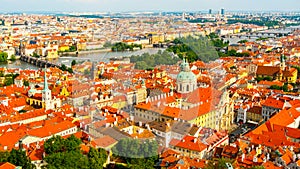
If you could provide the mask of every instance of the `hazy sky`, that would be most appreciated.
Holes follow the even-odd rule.
[[[259,11],[264,10],[268,10],[300,11],[300,5],[299,0],[0,0],[0,12],[39,11],[94,11],[105,12],[112,11],[110,12],[123,11],[190,11],[196,11],[212,9],[215,11],[220,10],[220,8],[224,8],[227,10],[252,10]]]

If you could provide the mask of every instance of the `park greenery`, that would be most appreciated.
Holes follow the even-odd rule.
[[[80,150],[80,146],[82,143],[82,141],[74,136],[75,135],[71,135],[71,136],[66,139],[65,139],[60,136],[55,136],[49,139],[45,142],[44,147],[46,154],[45,160],[47,163],[47,165],[43,167],[49,169],[59,168],[72,169],[72,168],[85,169],[99,169],[103,168],[103,164],[106,162],[107,156],[107,152],[103,149],[97,149],[90,147],[89,151],[86,156]]]
[[[0,86],[9,86],[13,84],[14,84],[14,82],[15,78],[19,76],[19,74],[5,74],[5,76],[3,72],[0,72],[0,77],[4,77],[4,83],[2,84],[0,84]]]
[[[149,69],[153,69],[155,66],[160,65],[171,65],[175,64],[181,59],[177,58],[179,57],[171,56],[170,52],[164,51],[163,52],[159,50],[156,54],[143,53],[142,55],[138,56],[131,56],[130,61],[131,63],[135,63],[135,68],[138,69],[145,69],[143,70]]]
[[[23,83],[24,86],[28,87],[29,86],[29,82],[26,80],[24,80]]]
[[[246,20],[242,19],[228,19],[227,22],[229,24],[241,23],[246,24],[252,24],[260,26],[265,26],[270,27],[279,26],[280,24],[280,22],[278,21],[262,20],[248,20],[244,19]]]
[[[234,160],[226,158],[220,158],[216,161],[212,160],[208,162],[204,168],[205,169],[223,169],[228,168],[228,164],[229,165],[233,166]]]
[[[146,140],[132,139],[128,138],[124,138],[119,141],[112,149],[113,154],[114,158],[119,158],[123,160],[126,164],[126,168],[135,169],[152,169],[156,163],[158,159],[158,145],[156,141]]]
[[[285,91],[283,92],[288,92],[288,84],[284,84],[283,86],[274,85],[270,86],[270,89],[281,90]]]
[[[70,45],[68,52],[75,52],[77,50],[76,46],[72,45],[71,47]]]
[[[214,47],[219,48],[223,48],[228,46],[229,45],[229,41],[224,42],[222,38],[221,40],[218,35],[215,33],[210,33],[207,37],[209,38],[212,43],[213,43]]]
[[[259,37],[261,38],[257,38],[256,41],[264,41],[270,39],[266,37]]]
[[[222,52],[218,52],[219,56],[222,57],[234,56],[235,57],[248,57],[251,55],[247,52],[237,52],[237,51],[233,49],[231,50],[224,52],[226,53]]]
[[[26,156],[26,152],[22,150],[19,149],[19,150],[12,149],[9,153],[9,151],[0,152],[0,163],[4,162],[8,162],[16,166],[21,166],[22,168],[23,169],[34,169],[35,167],[31,162],[31,160]]]
[[[76,65],[77,64],[76,60],[72,60],[71,65],[72,66]]]
[[[41,56],[39,55],[35,52],[33,52],[32,56],[36,58],[39,58]]]
[[[0,52],[0,62],[7,62],[8,54],[5,52]]]
[[[167,51],[172,52],[178,55],[181,59],[185,57],[189,60],[187,61],[193,62],[199,60],[206,62],[212,61],[217,59],[218,58],[218,54],[216,50],[216,48],[222,48],[227,46],[229,42],[223,42],[223,40],[219,39],[217,35],[215,34],[211,34],[207,37],[199,36],[194,37],[190,36],[188,36],[184,38],[178,38],[173,41],[174,45],[168,47]]]
[[[72,67],[68,67],[64,64],[61,65],[60,68],[62,71],[68,71],[69,73],[73,73],[73,70]],[[72,64],[73,64],[73,61]],[[75,64],[77,64],[75,63]],[[76,61],[75,61],[76,62]]]
[[[110,42],[108,41],[104,43],[103,47],[106,48],[110,48],[114,45]]]
[[[134,48],[138,48],[142,49],[142,45],[138,44],[129,44],[131,45],[122,42],[118,42],[118,43],[113,44],[111,48],[111,49],[113,52],[117,52],[120,51],[118,52],[129,51],[133,51]]]
[[[248,42],[248,40],[241,40],[236,43],[241,43],[242,44]]]
[[[269,76],[265,76],[267,77],[258,77],[254,78],[257,79],[255,80],[259,82],[263,80],[268,81],[273,81],[273,78]]]

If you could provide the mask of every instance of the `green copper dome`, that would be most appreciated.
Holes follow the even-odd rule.
[[[196,77],[194,73],[192,72],[182,72],[184,71],[180,72],[177,76],[177,81],[180,82],[186,81],[188,82],[192,81],[196,81]]]
[[[181,70],[179,74],[177,76],[177,82],[189,82],[196,81],[196,77],[194,73],[190,70],[189,64],[184,58],[181,64],[180,63],[180,68]]]

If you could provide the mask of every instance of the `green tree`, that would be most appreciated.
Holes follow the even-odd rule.
[[[89,168],[88,159],[87,157],[83,155],[80,151],[71,151],[69,152],[61,152],[55,153],[48,155],[45,158],[46,163],[47,161],[47,166],[44,168],[51,169],[61,168],[68,169],[72,169],[76,168],[81,169],[87,169]]]
[[[39,55],[38,55],[35,51],[32,56],[36,58],[39,58],[41,56]]]
[[[44,143],[44,148],[46,153],[50,155],[54,153],[56,153],[61,152],[65,150],[64,147],[65,146],[64,139],[60,136],[53,136]]]
[[[265,167],[263,166],[253,166],[249,169],[265,169]]]
[[[5,86],[9,86],[13,84],[14,84],[13,78],[11,77],[6,77],[4,83]]]
[[[241,44],[248,42],[248,40],[241,40],[236,43],[243,43]]]
[[[62,71],[67,71],[67,66],[64,64],[62,64],[60,68]]]
[[[8,54],[5,52],[0,52],[0,62],[6,62],[8,57]]]
[[[197,60],[201,60],[205,62],[209,62],[209,61],[217,59],[219,57],[216,48],[218,48],[226,46],[227,42],[225,43],[220,39],[208,39],[207,37],[199,36],[195,37],[189,36],[184,38],[176,39],[172,42],[176,45],[168,47],[167,51],[172,52],[176,54],[182,59],[183,56],[186,56],[189,61],[192,62]],[[181,43],[178,42],[181,41]]]
[[[282,88],[282,89],[284,92],[288,92],[288,84],[284,84]]]
[[[73,69],[70,67],[68,69],[67,67],[67,71],[70,73],[73,73]]]
[[[138,69],[146,69],[150,67],[148,67],[149,65],[144,61],[138,61],[137,63],[136,61],[135,68]]]
[[[64,141],[64,150],[67,151],[71,151],[80,150],[80,145],[82,142],[82,141],[73,135],[72,135],[65,140]]]
[[[77,64],[76,60],[72,60],[71,65],[72,66],[76,65]]]
[[[28,87],[29,86],[29,82],[26,80],[24,80],[23,83],[24,86]]]
[[[274,79],[272,77],[268,76],[266,77],[264,77],[263,80],[272,81]]]
[[[75,45],[71,45],[73,46],[70,46],[69,51],[71,52],[75,52],[77,50]]]
[[[208,37],[211,39],[215,39],[220,37],[215,33],[213,32],[208,35]]]
[[[15,61],[16,60],[16,56],[15,55],[11,55],[10,59],[11,61]]]
[[[22,166],[22,168],[27,169],[32,169],[36,167],[32,164],[31,165],[31,160],[26,156],[26,152],[22,150],[17,150],[13,149],[10,153],[9,158],[8,156],[7,161],[17,166]]]
[[[221,158],[216,161],[209,161],[204,168],[205,169],[224,169],[228,168],[227,165],[229,165],[233,166],[233,164],[234,160],[226,158]]]
[[[101,149],[96,149],[91,147],[87,155],[89,163],[89,168],[92,169],[102,169],[103,167],[103,165],[106,161],[108,156],[106,151],[105,150],[100,148]]]
[[[282,87],[281,87],[277,85],[274,85],[270,86],[270,89],[281,90],[282,90]]]
[[[72,135],[66,139],[64,139],[60,136],[55,136],[47,140],[44,144],[44,148],[47,155],[45,158],[47,165],[45,168],[50,169],[61,168],[72,169],[70,168],[88,169],[89,167],[89,162],[87,156],[83,155],[80,151],[80,144],[82,143],[80,139],[77,138],[73,135]]]
[[[5,152],[0,151],[0,162],[7,162],[8,160],[8,158],[10,154],[8,151],[3,151]]]
[[[143,157],[145,158],[149,157],[153,157],[157,155],[158,145],[156,141],[149,140],[143,141],[136,139],[129,139],[125,138],[127,139],[122,139],[112,148],[113,154],[114,154],[121,157],[128,158],[139,158]]]
[[[237,51],[233,49],[231,51],[230,49],[227,53],[228,56],[236,56],[237,55]]]

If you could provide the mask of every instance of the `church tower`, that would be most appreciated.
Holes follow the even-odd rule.
[[[180,72],[177,76],[176,84],[176,88],[177,92],[182,93],[189,93],[193,91],[197,88],[197,79],[195,75],[190,69],[190,67],[188,62],[184,57],[183,60],[180,66],[181,71]]]
[[[44,89],[42,91],[42,101],[44,104],[45,110],[47,110],[51,109],[51,104],[52,96],[51,91],[48,87],[48,85],[46,73],[46,69],[45,67],[44,76]]]
[[[285,70],[286,66],[285,61],[285,56],[282,54],[280,57],[280,66],[281,70]]]

